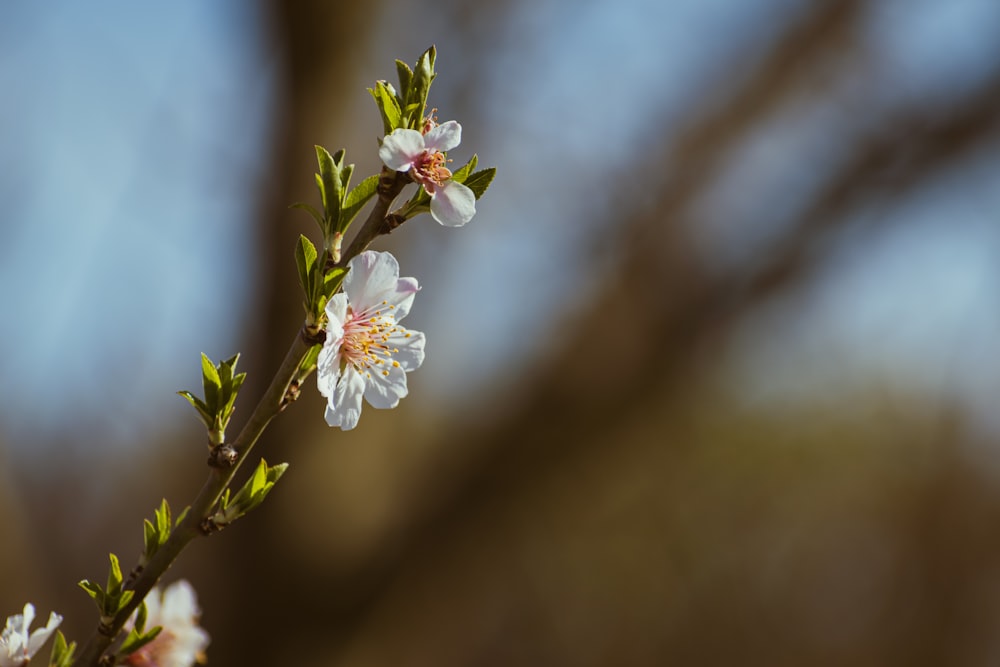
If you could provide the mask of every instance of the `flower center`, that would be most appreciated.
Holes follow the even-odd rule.
[[[452,172],[445,166],[447,160],[443,152],[425,150],[417,159],[413,167],[413,179],[422,184],[429,193],[433,193],[435,188],[440,186],[448,179],[452,177]]]
[[[355,312],[349,307],[344,325],[344,333],[341,348],[341,367],[351,364],[358,371],[370,377],[373,367],[384,376],[390,375],[387,365],[398,367],[399,363],[392,359],[392,355],[399,352],[398,348],[394,348],[389,345],[389,338],[399,330],[396,324],[394,316],[390,311],[396,307],[384,301],[379,305],[360,312]]]

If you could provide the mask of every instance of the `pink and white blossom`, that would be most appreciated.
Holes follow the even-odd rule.
[[[319,391],[327,400],[325,417],[328,424],[346,430],[354,429],[360,417],[363,397],[373,407],[381,409],[394,408],[408,392],[406,374],[420,366],[424,358],[424,333],[408,330],[398,324],[408,313],[419,287],[415,278],[400,278],[397,260],[388,252],[365,251],[351,260],[342,292],[332,296],[326,306],[328,320],[325,343],[317,359],[317,383]]]
[[[433,218],[444,226],[461,226],[471,220],[475,213],[475,195],[469,187],[452,180],[452,173],[446,166],[447,160],[445,153],[459,145],[461,140],[461,125],[455,121],[448,121],[439,125],[429,119],[425,123],[422,131],[399,128],[384,138],[379,151],[380,158],[389,168],[399,172],[409,172],[412,178],[424,188],[431,198],[430,211]]]
[[[47,625],[43,628],[39,628],[29,634],[30,627],[35,617],[35,610],[33,605],[29,603],[24,606],[22,613],[13,615],[7,618],[5,627],[0,635],[0,667],[21,667],[29,662],[55,631],[62,621],[62,617],[54,612],[50,613]]]
[[[147,631],[158,625],[163,629],[153,640],[128,656],[123,664],[135,667],[190,667],[197,662],[204,662],[204,652],[209,643],[209,634],[197,624],[200,612],[193,587],[186,580],[179,580],[170,585],[162,593],[155,587],[145,598],[147,613],[145,627]],[[126,625],[127,630],[134,626],[135,614]]]

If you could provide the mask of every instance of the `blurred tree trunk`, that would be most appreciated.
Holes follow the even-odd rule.
[[[300,232],[315,237],[312,221],[302,212],[288,210],[292,202],[315,202],[315,144],[325,144],[326,138],[346,132],[345,116],[350,107],[342,101],[342,92],[352,84],[359,55],[365,53],[380,10],[380,2],[326,2],[322,0],[276,0],[269,3],[272,49],[282,66],[279,78],[279,101],[270,161],[271,168],[261,204],[259,256],[247,264],[259,267],[265,292],[258,298],[259,309],[247,316],[253,326],[244,357],[249,375],[242,395],[251,401],[260,395],[304,319],[293,259],[294,244]],[[303,613],[287,589],[279,545],[273,542],[279,515],[262,512],[212,543],[210,556],[218,561],[210,593],[219,601],[219,628],[213,635],[212,664],[273,665],[286,664],[287,646],[275,631]],[[312,425],[300,414],[292,419],[276,419],[263,438],[259,452],[270,460],[294,460],[293,451]],[[251,408],[243,407],[243,418]]]

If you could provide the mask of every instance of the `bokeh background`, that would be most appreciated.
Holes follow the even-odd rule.
[[[376,171],[380,121],[365,88],[435,43],[440,56],[431,104],[465,126],[458,164],[475,152],[500,173],[472,224],[455,231],[421,217],[380,241],[424,287],[406,324],[428,334],[427,361],[410,379],[411,395],[393,412],[366,410],[356,432],[328,430],[312,388],[267,431],[259,453],[292,466],[271,497],[250,519],[188,549],[166,579],[189,578],[199,592],[213,665],[992,665],[1000,662],[1000,430],[1000,5],[994,0],[532,0],[332,3],[306,0],[87,4],[4,2],[0,14],[0,612],[15,613],[25,601],[64,613],[69,637],[84,642],[97,621],[78,579],[104,580],[109,550],[132,564],[141,546],[141,523],[164,496],[179,510],[203,482],[204,437],[190,408],[172,392],[199,385],[199,351],[218,359],[240,351],[250,377],[234,422],[244,419],[301,322],[292,248],[313,222],[289,203],[315,200],[313,144],[345,149],[361,176]]]

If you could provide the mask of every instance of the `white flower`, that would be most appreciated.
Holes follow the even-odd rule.
[[[20,667],[28,664],[30,660],[56,630],[63,618],[54,612],[51,613],[46,627],[37,629],[29,635],[29,629],[35,617],[35,608],[29,603],[24,606],[22,614],[17,614],[9,617],[6,622],[6,626],[0,635],[0,667]]]
[[[199,611],[194,590],[186,580],[179,580],[167,587],[162,593],[155,587],[145,598],[147,613],[146,632],[156,626],[162,627],[161,632],[152,641],[128,656],[123,663],[134,667],[190,667],[196,662],[204,662],[204,651],[209,643],[209,635],[198,624]],[[130,630],[134,625],[135,614],[125,628]]]
[[[357,425],[362,407],[362,396],[376,409],[394,408],[407,393],[406,373],[419,367],[423,361],[425,340],[424,333],[407,330],[397,324],[409,311],[419,286],[414,278],[400,278],[397,260],[388,252],[366,251],[352,259],[343,286],[343,292],[332,296],[326,306],[328,321],[325,344],[319,354],[317,364],[317,382],[320,393],[328,399],[325,417],[328,424],[348,431]]]
[[[430,120],[425,123],[423,132],[411,129],[397,129],[383,139],[378,155],[388,167],[399,172],[409,172],[414,180],[422,185],[431,198],[430,210],[432,217],[441,224],[448,226],[461,226],[471,220],[475,213],[475,196],[471,189],[450,179],[453,173],[445,167],[447,160],[444,153],[458,146],[461,140],[461,125],[455,121],[449,121],[439,125]]]

